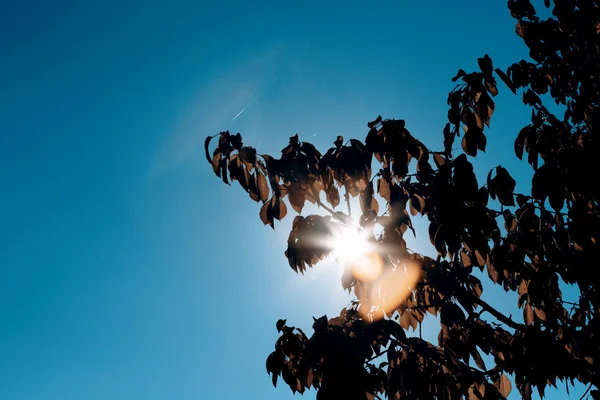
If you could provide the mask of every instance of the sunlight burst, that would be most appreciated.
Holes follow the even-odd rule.
[[[345,268],[350,268],[354,276],[361,281],[373,281],[379,277],[383,269],[383,263],[380,256],[374,251],[373,244],[369,242],[369,237],[368,232],[365,232],[356,227],[345,227],[336,234],[332,242],[333,255],[341,264]]]
[[[359,229],[351,227],[344,227],[335,235],[332,243],[333,255],[344,264],[357,260],[366,254],[369,250],[368,236],[365,232],[361,232]]]

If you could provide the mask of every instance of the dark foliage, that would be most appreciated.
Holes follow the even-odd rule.
[[[302,273],[330,254],[324,240],[341,224],[347,223],[350,217],[337,209],[342,199],[359,198],[361,207],[360,225],[370,232],[378,225],[383,232],[370,238],[380,246],[385,269],[397,273],[403,261],[418,266],[420,276],[409,296],[391,310],[377,307],[367,293],[369,284],[348,273],[342,285],[360,298],[334,318],[315,318],[312,337],[280,320],[276,323],[280,336],[265,365],[275,385],[280,376],[292,391],[302,393],[313,386],[318,392],[317,399],[458,399],[504,399],[511,390],[510,375],[523,399],[530,399],[535,389],[543,396],[546,386],[579,382],[589,386],[595,399],[600,387],[600,301],[599,297],[600,221],[598,202],[600,195],[600,132],[600,6],[598,0],[544,0],[553,15],[543,21],[528,0],[510,0],[507,7],[517,21],[516,32],[529,48],[531,61],[520,60],[504,70],[494,67],[488,54],[478,60],[480,70],[470,73],[460,70],[452,80],[458,84],[448,95],[448,122],[443,129],[443,151],[431,151],[408,131],[404,120],[385,120],[380,117],[369,123],[365,141],[336,139],[332,148],[322,154],[311,144],[293,136],[279,158],[257,154],[255,149],[243,145],[241,136],[223,132],[206,140],[206,156],[216,175],[228,184],[236,180],[254,201],[261,203],[260,220],[272,227],[289,213],[285,201],[299,214],[307,201],[318,205],[332,215],[295,216],[286,254],[292,270]],[[532,109],[531,123],[515,135],[514,147],[517,158],[525,158],[534,170],[530,193],[515,193],[516,181],[502,165],[490,171],[484,184],[478,182],[469,158],[486,151],[486,131],[495,110],[494,97],[499,94],[498,79],[513,93],[522,92],[522,102]],[[489,283],[517,293],[524,324],[504,315],[482,299],[483,284],[472,272],[477,269],[489,275]],[[407,250],[403,235],[413,228],[410,217],[420,214],[429,220],[428,235],[439,256],[434,259]],[[427,314],[438,315],[441,327],[436,345],[406,334],[405,330],[416,329]],[[580,296],[574,304],[562,301],[560,285],[574,285]],[[553,115],[543,104],[542,98],[554,100],[566,110],[563,116]],[[460,140],[463,154],[453,155],[454,140]],[[491,356],[494,365],[485,365],[481,353]],[[209,151],[211,139],[219,139],[214,152]],[[408,174],[410,165],[416,167],[416,173]]]

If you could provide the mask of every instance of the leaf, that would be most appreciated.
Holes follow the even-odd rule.
[[[483,292],[483,288],[480,280],[474,276],[470,276],[471,283],[472,289],[472,293],[476,296],[480,298]]]
[[[477,146],[475,141],[470,138],[467,133],[463,136],[461,143],[463,151],[470,156],[475,157],[476,157],[477,153]]]
[[[219,166],[221,158],[221,153],[217,152],[215,153],[212,159],[212,165],[214,173],[218,176],[216,177],[221,177],[220,168]]]
[[[326,199],[329,204],[334,208],[335,208],[339,205],[340,201],[340,197],[338,189],[332,184],[326,192]]]
[[[409,327],[412,327],[414,332],[417,329],[419,322],[415,317],[411,311],[407,310],[401,314],[400,320],[400,324],[404,329],[408,330]]]
[[[419,212],[415,207],[415,203],[411,197],[410,206],[410,212],[412,216],[415,216],[419,214]]]
[[[498,94],[498,90],[496,85],[495,82],[487,81],[486,79],[486,87],[492,96],[497,96]],[[489,123],[485,123],[488,125],[489,127]]]
[[[229,137],[230,142],[234,149],[238,150],[239,151],[241,149],[242,145],[242,138],[239,132],[238,134]],[[223,135],[226,137],[229,135]]]
[[[479,266],[483,266],[486,264],[486,260],[485,259],[482,255],[479,250],[475,250],[475,255]]]
[[[274,209],[278,211],[274,214],[274,218],[278,220],[282,220],[287,214],[287,208],[284,202],[281,198],[278,198],[276,204],[278,205],[276,209],[274,205]]]
[[[520,390],[523,400],[531,400],[532,394],[532,390],[531,385],[528,381],[527,383],[525,383],[521,386]]]
[[[524,92],[523,97],[523,103],[527,105],[534,106],[541,105],[541,101],[537,94],[535,93],[530,89],[529,89]]]
[[[470,267],[472,264],[471,259],[464,250],[461,250],[461,260],[463,264],[464,267]]]
[[[365,190],[361,191],[360,196],[360,204],[362,212],[365,213],[371,210],[373,206],[373,201],[375,200],[373,196],[374,194],[373,185],[372,181],[370,181],[367,186]]]
[[[446,358],[447,359],[452,362],[452,363],[457,369],[461,369],[461,364],[460,360],[458,356],[454,350],[447,346],[444,346],[444,351]]]
[[[277,331],[280,332],[282,330],[286,323],[286,319],[279,319],[276,324]]]
[[[517,35],[521,37],[522,38],[524,38],[526,31],[526,26],[524,21],[518,21],[516,25],[515,32],[516,30]]]
[[[437,167],[439,168],[443,165],[445,164],[446,160],[442,155],[436,152],[434,154],[434,161]]]
[[[473,347],[473,350],[471,351],[471,355],[477,366],[479,368],[484,371],[486,370],[486,367],[481,355],[476,347]]]
[[[260,172],[257,171],[257,177],[256,179],[257,183],[257,188],[259,192],[261,201],[266,202],[268,199],[270,192],[265,176]]]
[[[505,398],[510,394],[511,390],[511,383],[508,377],[504,374],[500,374],[499,379],[494,382],[494,386],[498,389],[499,393]]]
[[[500,275],[498,271],[494,266],[493,264],[488,264],[487,266],[488,274],[490,278],[493,282],[498,283],[500,278]]]
[[[312,368],[309,367],[307,374],[306,382],[306,386],[310,388],[313,384],[314,377],[313,373]]]
[[[525,279],[522,279],[520,283],[518,289],[518,295],[521,296],[527,293],[528,293],[528,283],[529,281]]]
[[[515,94],[516,94],[516,90],[513,84],[506,74],[505,72],[498,68],[496,68],[495,71],[496,73],[509,89]]]
[[[516,230],[517,228],[517,222],[512,213],[507,209],[505,209],[503,213],[504,219],[504,224],[505,228],[508,232],[512,232]]]
[[[489,55],[485,54],[483,58],[478,58],[478,63],[480,68],[485,75],[491,75],[491,74],[493,70],[492,61]]]
[[[242,160],[253,165],[254,164],[256,163],[256,151],[254,148],[250,147],[242,147],[239,151],[239,155]]]
[[[369,129],[373,128],[376,125],[382,122],[382,116],[380,115],[377,116],[376,120],[370,122],[369,121],[367,125]]]
[[[208,136],[205,140],[204,146],[205,150],[205,154],[206,158],[209,163],[214,165],[213,160],[210,155],[209,150],[209,145],[210,143],[213,138],[213,136]]]
[[[376,215],[380,214],[379,213],[379,204],[375,197],[372,198],[371,208],[375,214]]]
[[[536,307],[537,308],[534,308],[535,315],[541,320],[544,321],[546,320],[546,313],[542,310]]]
[[[425,209],[425,199],[417,194],[412,194],[408,197],[410,197],[411,210],[411,214],[414,216],[418,213],[419,213],[423,214]],[[413,208],[415,212],[417,213],[413,213]]]
[[[515,154],[521,161],[523,156],[525,143],[530,131],[530,127],[529,126],[522,128],[517,137],[515,140],[514,145]]]
[[[395,322],[391,320],[383,320],[383,326],[386,332],[387,333],[393,336],[396,340],[401,341],[401,342],[406,340],[406,334],[402,326]]]
[[[529,302],[527,302],[524,307],[523,314],[524,321],[527,326],[529,326],[533,323],[534,319],[534,312]]]
[[[483,387],[484,391],[482,394],[480,390],[479,391],[480,387],[477,383],[472,383],[474,384],[470,386],[468,390],[468,400],[484,400],[485,386],[483,385],[480,386]]]
[[[455,82],[462,77],[466,76],[467,75],[465,71],[463,69],[459,69],[459,70],[456,75],[456,76],[452,78],[452,81]]]
[[[289,186],[288,190],[289,196],[289,201],[292,207],[297,213],[301,213],[305,203],[307,194],[306,186],[300,182],[297,182]]]
[[[478,149],[485,152],[487,140],[481,128],[475,125],[469,127],[462,140],[462,147],[464,152],[472,157],[476,157]]]
[[[268,357],[266,361],[266,369],[269,374],[272,375],[272,382],[275,388],[276,387],[278,375],[281,373],[282,367],[282,356],[277,351],[273,351]]]
[[[514,198],[513,194],[516,182],[510,175],[506,169],[500,166],[496,167],[496,176],[492,179],[490,179],[492,170],[488,176],[488,187],[493,198],[497,195],[501,204],[505,206],[514,206]]]
[[[264,203],[261,209],[259,214],[260,218],[264,225],[269,225],[273,226],[273,219],[271,211],[272,205],[272,200]]]
[[[225,184],[230,185],[230,184],[227,177],[227,159],[225,158],[221,158],[220,163],[221,175],[222,179]]]
[[[381,177],[378,181],[378,191],[379,195],[387,201],[389,202],[390,200],[390,196],[391,192],[389,183],[387,179],[388,178]]]
[[[520,194],[517,194],[516,198],[517,204],[519,207],[523,207],[531,198],[531,197]]]
[[[441,308],[440,317],[440,322],[450,328],[454,327],[461,328],[465,321],[465,317],[464,313],[460,307],[455,304],[446,304]]]

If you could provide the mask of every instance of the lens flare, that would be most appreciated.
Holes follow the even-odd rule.
[[[384,268],[385,263],[380,254],[382,247],[369,240],[369,234],[356,227],[342,226],[336,233],[329,244],[334,256],[359,282],[354,289],[357,296],[363,305],[359,310],[365,318],[374,320],[383,318],[385,314],[397,309],[411,294],[416,284],[421,278],[421,268],[414,260],[406,259],[393,263],[394,267],[390,268]]]
[[[383,259],[376,253],[370,252],[363,255],[349,264],[353,275],[358,281],[368,282],[375,281],[381,274],[383,270]]]
[[[413,287],[419,280],[421,276],[421,271],[419,267],[411,263],[406,263],[394,269],[388,269],[381,273],[378,278],[369,285],[368,290],[361,291],[358,299],[372,307],[362,308],[361,312],[366,317],[368,313],[372,318],[377,319],[383,318],[385,312],[389,312],[394,310],[411,295]],[[375,309],[379,312],[372,313]]]

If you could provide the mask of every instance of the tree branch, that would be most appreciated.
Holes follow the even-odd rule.
[[[331,214],[333,218],[334,218],[343,223],[348,223],[347,218],[342,217],[339,213],[335,211],[322,202],[319,198],[315,196],[311,196],[314,201],[316,202],[319,207],[321,207]]]
[[[471,297],[474,302],[475,303],[482,307],[483,311],[487,312],[494,316],[497,320],[516,330],[522,331],[526,329],[526,326],[520,323],[514,321],[497,310],[483,300],[476,296],[471,294]]]

